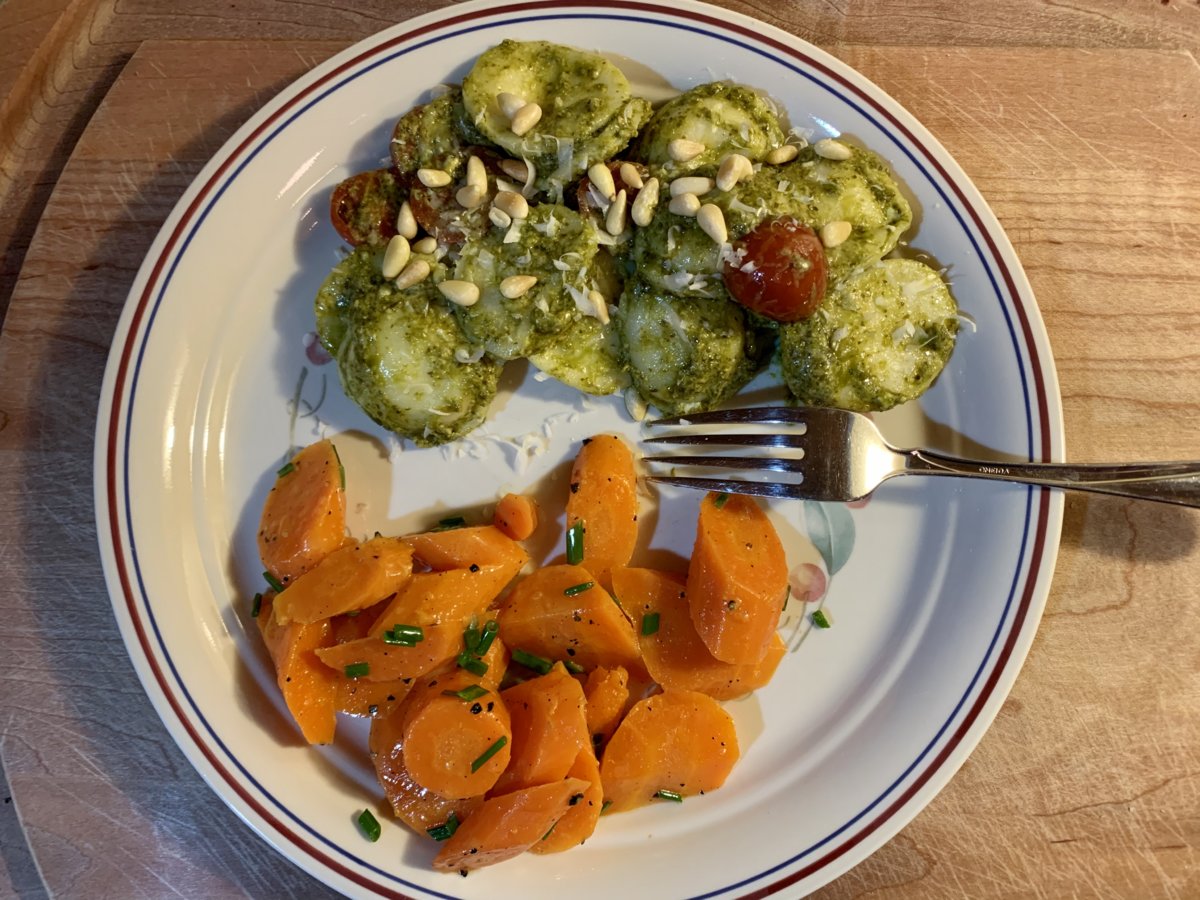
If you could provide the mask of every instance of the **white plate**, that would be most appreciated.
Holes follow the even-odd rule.
[[[172,736],[215,791],[269,842],[316,877],[347,894],[422,897],[571,897],[577,900],[629,895],[733,897],[800,894],[833,879],[884,843],[922,808],[968,756],[1002,703],[1030,646],[1044,603],[1056,554],[1062,507],[1059,495],[1016,487],[931,479],[887,484],[865,508],[829,512],[857,548],[829,584],[833,629],[811,633],[756,699],[731,704],[741,732],[744,757],[720,792],[607,818],[583,848],[550,857],[527,856],[464,878],[431,873],[432,846],[389,821],[374,845],[357,834],[352,817],[379,797],[359,721],[343,723],[335,746],[316,750],[300,744],[278,697],[246,600],[262,584],[253,535],[262,499],[288,447],[342,431],[356,530],[420,528],[447,510],[479,511],[506,489],[561,490],[563,465],[585,435],[611,429],[640,438],[616,397],[587,403],[567,389],[528,377],[498,402],[485,432],[517,443],[482,437],[447,449],[405,450],[389,459],[378,429],[341,396],[334,371],[306,359],[303,337],[313,328],[311,301],[340,244],[326,219],[329,192],[342,176],[380,164],[392,122],[437,82],[460,79],[478,53],[505,37],[556,40],[637,60],[678,88],[724,76],[765,89],[785,105],[793,123],[820,135],[845,133],[887,157],[918,203],[920,226],[908,239],[946,266],[957,297],[977,329],[965,329],[948,369],[925,399],[882,419],[888,433],[953,450],[986,448],[1025,459],[1062,459],[1061,404],[1051,354],[1034,300],[1010,244],[973,186],[932,136],[882,91],[830,56],[761,22],[697,3],[616,2],[605,6],[471,3],[405,22],[347,50],[285,90],[247,123],[203,170],[165,224],[133,285],[106,372],[96,444],[96,503],[104,564],[116,615],[142,682]],[[698,494],[664,494],[649,543],[658,557],[690,547]],[[813,553],[803,534],[829,520],[816,508],[778,503],[772,510],[796,559]]]

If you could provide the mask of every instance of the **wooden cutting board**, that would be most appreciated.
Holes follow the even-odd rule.
[[[0,507],[7,511],[0,604],[4,741],[0,753],[30,847],[52,892],[66,896],[160,896],[181,885],[188,896],[320,896],[322,890],[244,829],[184,761],[141,693],[112,620],[96,550],[91,508],[91,441],[105,357],[127,289],[157,229],[195,173],[231,132],[278,89],[344,43],[144,41],[120,71],[58,177],[24,261],[0,340]],[[949,787],[888,847],[820,893],[821,897],[929,898],[1046,896],[1200,897],[1200,515],[1186,510],[1076,495],[1067,501],[1063,545],[1048,611],[1026,667],[995,725]],[[1070,459],[1200,457],[1200,138],[1200,70],[1189,53],[1167,50],[839,47],[838,54],[908,106],[973,176],[1008,231],[1033,283],[1054,346],[1063,391]]]

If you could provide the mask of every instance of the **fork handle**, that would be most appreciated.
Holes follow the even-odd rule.
[[[1099,493],[1200,508],[1200,461],[1132,464],[1058,464],[987,462],[957,458],[921,449],[901,451],[905,457],[905,473],[972,477]]]

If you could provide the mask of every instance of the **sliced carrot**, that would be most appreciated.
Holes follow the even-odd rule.
[[[403,711],[394,710],[387,715],[374,719],[371,726],[368,748],[380,784],[395,815],[419,833],[424,834],[429,828],[444,824],[452,815],[461,822],[482,803],[482,797],[450,800],[424,788],[413,779],[405,764],[403,749]]]
[[[606,801],[611,803],[611,811],[622,811],[675,795],[683,797],[717,789],[724,783],[740,753],[732,719],[716,701],[706,695],[690,691],[666,690],[661,694],[645,699],[632,708],[611,739],[601,761],[601,777]],[[659,791],[671,792],[665,798]]]
[[[316,650],[328,645],[332,639],[330,624],[326,621],[309,624],[294,623],[281,625],[274,614],[272,596],[263,596],[257,622],[275,667],[278,685],[288,708],[307,742],[311,744],[327,744],[333,742],[341,678],[319,662]]]
[[[387,715],[401,704],[411,690],[412,679],[399,679],[388,681],[371,681],[361,678],[352,678],[342,677],[338,683],[337,710],[353,716],[378,718]]]
[[[482,616],[491,603],[511,580],[519,567],[512,562],[504,564],[492,564],[480,566],[475,571],[465,568],[415,574],[384,610],[375,620],[368,635],[379,639],[398,625],[424,626],[436,623],[458,623],[473,615]]]
[[[509,764],[492,789],[497,794],[560,780],[567,775],[581,749],[590,746],[585,710],[586,701],[581,686],[561,664],[556,664],[549,673],[507,688],[501,695],[511,718],[512,734],[512,753]]]
[[[509,713],[501,695],[482,686],[479,677],[461,668],[416,685],[404,709],[402,741],[406,767],[417,784],[448,799],[460,799],[482,795],[495,784],[508,765],[512,749],[512,734]]]
[[[439,571],[462,568],[467,569],[474,565],[483,567],[499,565],[512,566],[514,574],[528,561],[528,555],[522,546],[493,525],[456,528],[408,535],[403,539],[413,548],[415,557],[433,569]]]
[[[651,569],[629,567],[613,571],[614,588],[638,621],[654,623],[652,628],[639,628],[639,637],[644,663],[651,677],[663,687],[697,691],[719,700],[741,696],[764,685],[769,681],[786,652],[786,646],[777,633],[773,634],[766,655],[757,663],[735,664],[722,662],[713,656],[700,638],[692,621],[685,589],[674,576]]]
[[[611,568],[629,564],[636,543],[638,510],[636,473],[632,453],[621,439],[613,435],[599,435],[584,442],[573,464],[566,508],[566,525],[569,530],[578,524],[583,528],[583,563],[605,587],[609,586],[608,573]]]
[[[585,746],[580,750],[567,775],[588,782],[590,786],[580,794],[571,795],[567,812],[560,818],[547,835],[530,847],[533,853],[552,853],[570,849],[581,844],[592,835],[598,822],[603,805],[603,792],[598,761],[591,747]]]
[[[558,782],[528,788],[489,798],[467,818],[443,845],[433,862],[434,869],[445,871],[458,871],[475,869],[501,862],[519,855],[541,839],[570,808],[571,798],[588,790],[589,782],[578,778],[567,778]]]
[[[331,670],[342,674],[349,666],[354,671],[361,671],[360,679],[368,681],[381,682],[417,678],[430,672],[452,659],[461,648],[463,627],[459,622],[427,625],[423,630],[423,639],[412,646],[390,644],[379,638],[367,637],[319,649],[316,656]]]
[[[369,636],[372,627],[379,616],[389,606],[386,600],[365,609],[331,617],[329,621],[331,625],[334,643],[343,643]]]
[[[761,662],[768,652],[779,621],[787,590],[787,566],[783,546],[772,524],[755,501],[744,495],[709,494],[701,500],[696,537],[687,579],[687,593],[691,617],[701,639],[712,655],[723,662],[751,665]]]
[[[587,669],[599,666],[619,666],[641,670],[640,651],[632,626],[619,607],[588,570],[580,566],[554,565],[537,569],[517,583],[507,597],[497,615],[501,632],[509,646],[554,660],[571,660]]]
[[[308,623],[371,606],[399,590],[412,575],[412,549],[398,538],[376,537],[364,543],[348,545],[332,552],[278,595],[275,605],[276,615],[281,624],[296,621]]]
[[[303,449],[282,469],[264,504],[257,540],[262,563],[285,587],[343,544],[346,531],[344,478],[334,445],[328,440],[322,440]]]
[[[608,742],[625,713],[629,698],[629,675],[625,668],[618,666],[613,668],[597,667],[588,674],[584,689],[586,700],[586,719],[593,746],[598,750]]]
[[[538,512],[536,503],[528,496],[512,493],[506,493],[498,503],[494,512],[493,523],[500,531],[513,540],[520,541],[528,539],[536,530],[538,522]]]

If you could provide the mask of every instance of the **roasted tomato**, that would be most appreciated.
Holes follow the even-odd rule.
[[[580,213],[586,215],[591,214],[599,209],[600,205],[590,190],[591,184],[590,176],[584,174],[577,185],[576,196],[577,206]],[[625,190],[627,195],[627,204],[631,206],[641,187],[634,187],[626,182],[621,174],[621,167],[628,162],[615,159],[606,165],[613,177],[615,191]],[[650,177],[648,168],[640,163],[627,163],[634,167],[643,182]]]
[[[404,195],[400,180],[390,168],[356,174],[339,183],[331,195],[330,216],[334,228],[343,239],[355,246],[361,244],[382,245],[396,234],[396,220]]]
[[[828,271],[827,261],[821,240],[811,228],[790,216],[764,220],[733,245],[735,251],[744,250],[737,265],[727,261],[724,271],[724,284],[736,301],[765,317],[782,322],[793,322],[807,317],[813,313],[825,295]]]

